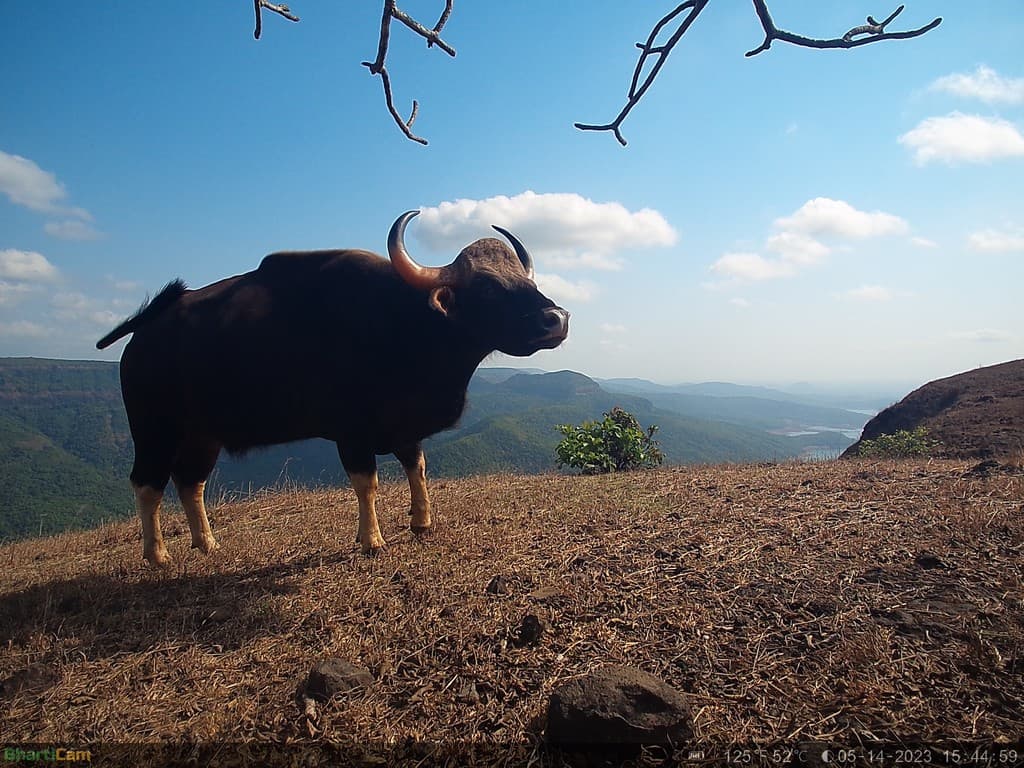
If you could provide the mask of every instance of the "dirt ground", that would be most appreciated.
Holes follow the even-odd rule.
[[[437,526],[427,541],[414,540],[407,530],[408,487],[383,484],[378,501],[388,551],[373,560],[357,554],[355,498],[348,490],[280,491],[211,509],[221,549],[208,557],[188,549],[188,530],[181,511],[165,510],[163,527],[175,565],[161,572],[144,566],[136,522],[0,546],[0,744],[89,748],[93,764],[430,765],[550,765],[558,761],[542,744],[547,698],[557,684],[607,664],[627,664],[657,675],[686,694],[692,711],[696,765],[724,762],[729,744],[788,749],[798,745],[993,744],[1008,748],[1024,737],[1024,477],[1017,467],[950,461],[904,462],[839,461],[683,468],[596,477],[498,476],[431,483]],[[374,683],[304,712],[295,691],[316,661],[330,656],[369,668]],[[529,615],[537,618],[543,633],[525,643],[520,630]]]

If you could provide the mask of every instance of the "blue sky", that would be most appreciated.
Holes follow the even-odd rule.
[[[779,44],[753,59],[742,56],[763,39],[751,4],[713,1],[669,58],[658,80],[624,124],[625,149],[609,133],[580,133],[572,123],[609,121],[620,109],[638,52],[633,45],[671,5],[593,2],[458,3],[443,37],[459,51],[454,60],[395,24],[388,63],[400,112],[420,100],[416,131],[431,141],[427,148],[406,140],[385,110],[380,81],[359,64],[375,57],[381,5],[294,0],[299,25],[266,13],[262,40],[252,40],[252,4],[245,0],[178,6],[126,2],[91,4],[41,1],[9,7],[0,36],[0,355],[117,359],[124,342],[98,354],[92,344],[167,280],[180,275],[193,288],[254,268],[265,253],[283,249],[356,247],[383,252],[389,225],[402,210],[424,209],[409,228],[409,247],[423,263],[442,264],[495,223],[515,231],[535,255],[539,286],[573,313],[570,341],[519,364],[670,382],[724,380],[754,383],[893,381],[916,383],[1024,355],[1024,56],[1024,7],[1016,0],[972,4],[912,0],[893,28],[917,27],[941,14],[943,25],[917,40],[871,44],[851,51],[816,51]],[[847,0],[778,0],[769,4],[779,28],[829,38],[893,9]],[[400,7],[432,26],[442,2],[407,0]]]

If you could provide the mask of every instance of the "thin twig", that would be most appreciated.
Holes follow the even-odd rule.
[[[622,123],[642,98],[659,73],[669,54],[710,0],[687,0],[660,19],[653,28],[646,42],[636,44],[641,53],[634,71],[626,103],[614,120],[604,125],[573,123],[577,129],[587,131],[611,131],[622,146],[627,144],[620,130]],[[765,39],[761,46],[745,54],[749,57],[767,50],[775,40],[811,48],[851,48],[883,40],[904,39],[920,36],[941,24],[941,17],[918,29],[891,33],[884,30],[904,9],[903,4],[880,23],[871,16],[867,16],[867,24],[852,28],[842,38],[826,39],[815,39],[778,29],[773,21],[765,0],[753,0],[754,8],[764,30]],[[673,35],[664,44],[656,45],[655,40],[665,26],[671,22],[681,13],[688,10],[688,14],[683,18]],[[658,58],[641,83],[641,75],[650,55]]]
[[[646,42],[636,44],[641,51],[630,86],[627,103],[612,122],[602,125],[575,123],[577,129],[585,131],[611,131],[622,146],[628,144],[620,132],[620,125],[650,87],[673,48],[710,0],[687,0],[663,17],[653,28]],[[689,14],[684,18],[675,32],[664,45],[655,46],[655,39],[664,26],[685,10],[690,10]],[[642,84],[638,85],[642,70],[649,55],[658,57]]]
[[[398,126],[409,139],[426,146],[427,140],[415,135],[411,130],[418,113],[418,102],[413,100],[410,116],[407,120],[403,120],[394,105],[390,77],[386,68],[386,61],[389,45],[391,20],[396,19],[417,34],[426,39],[428,47],[435,45],[454,58],[456,50],[439,36],[451,14],[454,0],[446,0],[445,8],[433,29],[429,29],[413,19],[397,7],[397,0],[384,0],[377,56],[376,60],[372,62],[363,61],[362,65],[367,67],[372,75],[381,75],[386,103],[389,111]]]
[[[293,14],[288,6],[283,4],[274,4],[266,0],[254,0],[255,22],[254,39],[260,39],[262,30],[262,9],[265,8],[291,21],[296,22],[300,21],[299,17]]]
[[[773,22],[765,0],[753,0],[754,7],[765,34],[764,42],[757,48],[747,52],[745,56],[750,57],[769,49],[773,41],[778,40],[798,46],[822,49],[830,49],[834,48],[847,49],[884,40],[906,39],[920,36],[937,27],[942,21],[941,17],[936,18],[928,24],[917,29],[900,32],[885,32],[885,27],[903,11],[905,6],[901,5],[881,23],[868,15],[866,25],[855,27],[839,38],[823,39],[811,38],[778,29]]]

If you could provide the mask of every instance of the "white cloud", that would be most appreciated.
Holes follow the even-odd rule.
[[[41,338],[50,335],[50,329],[44,327],[36,323],[28,321],[17,321],[9,323],[0,323],[0,337],[12,337]]]
[[[536,273],[535,281],[541,292],[556,302],[585,302],[591,300],[596,294],[596,289],[590,282],[571,282],[556,274],[548,274]]]
[[[756,253],[726,253],[710,266],[711,271],[728,277],[748,280],[759,281],[789,276],[796,273],[794,267],[787,262],[777,259],[769,260]]]
[[[995,343],[1008,341],[1012,338],[1010,334],[1002,330],[984,328],[975,330],[958,332],[951,334],[954,339],[965,341],[983,343]]]
[[[50,297],[50,305],[56,309],[55,315],[62,319],[74,319],[93,306],[93,302],[84,294],[80,293],[57,293]]]
[[[123,314],[119,314],[109,310],[96,310],[86,314],[85,319],[97,326],[106,327],[111,327],[115,326],[124,320]]]
[[[1024,78],[1003,78],[994,69],[980,64],[973,73],[955,73],[938,78],[930,85],[930,89],[950,93],[961,97],[977,99],[987,103],[996,103],[1017,104],[1024,103]]]
[[[57,202],[66,196],[66,192],[53,173],[43,170],[31,160],[17,155],[9,154],[0,150],[0,190],[14,203],[39,212],[51,212],[58,209]]]
[[[0,280],[0,306],[11,306],[17,303],[21,298],[25,294],[32,290],[31,286],[23,283],[8,283]]]
[[[710,266],[710,270],[733,279],[759,281],[794,276],[803,268],[817,264],[835,250],[811,235],[830,236],[841,239],[861,239],[906,233],[909,228],[906,221],[895,215],[879,211],[869,212],[861,211],[844,201],[820,197],[808,201],[791,215],[776,219],[772,224],[777,231],[767,237],[764,248],[779,257],[767,257],[755,252],[740,252],[726,253]]]
[[[36,252],[11,249],[0,250],[0,278],[30,282],[42,282],[55,280],[59,274],[57,268],[46,259],[43,255]]]
[[[971,233],[968,237],[968,245],[971,250],[982,252],[1003,253],[1024,251],[1024,235],[1014,234],[989,229]]]
[[[103,235],[88,223],[77,220],[65,220],[58,222],[48,222],[43,226],[46,233],[57,238],[67,240],[93,240],[101,238]]]
[[[142,286],[141,282],[136,281],[119,279],[109,274],[106,275],[106,279],[115,290],[123,292],[137,292]]]
[[[1015,125],[1004,119],[954,112],[946,116],[926,118],[913,129],[899,137],[899,142],[914,151],[914,161],[921,166],[933,161],[941,161],[951,165],[960,162],[986,162],[1002,158],[1024,156],[1024,136]]]
[[[624,325],[609,323],[602,323],[599,327],[602,332],[608,334],[622,334],[628,330]]]
[[[659,212],[649,208],[631,212],[618,202],[597,203],[574,193],[538,193],[527,191],[514,196],[497,196],[481,200],[461,199],[422,209],[416,224],[416,236],[426,247],[439,251],[454,252],[478,237],[497,236],[491,228],[492,223],[501,226],[515,234],[527,247],[536,260],[554,268],[620,269],[622,264],[616,253],[641,248],[672,246],[678,241],[677,233]]]
[[[908,228],[906,221],[897,216],[879,211],[871,212],[860,211],[844,201],[820,197],[808,201],[791,216],[779,218],[775,222],[776,228],[788,232],[795,232],[812,235],[830,235],[855,239],[904,234]]]
[[[747,308],[751,305],[749,301],[741,297],[734,297],[729,300],[729,304],[742,308]]]
[[[935,241],[919,236],[910,237],[911,244],[920,248],[935,248],[939,245]]]
[[[796,264],[807,265],[818,263],[832,250],[827,246],[803,233],[783,231],[771,236],[767,239],[765,247],[770,250],[780,254],[785,260]]]
[[[116,313],[107,308],[103,302],[93,299],[79,292],[61,292],[53,295],[50,300],[50,304],[54,309],[53,316],[59,320],[90,323],[99,326],[113,326],[123,320],[123,314]]]
[[[887,301],[892,300],[893,296],[891,291],[883,286],[875,285],[863,285],[861,287],[847,291],[846,296],[857,300],[874,302]]]
[[[63,207],[57,204],[66,197],[66,190],[53,173],[42,169],[30,159],[0,151],[0,191],[8,197],[12,203],[26,207],[37,212],[72,216],[88,221],[92,219],[91,215],[82,208],[72,207]]]

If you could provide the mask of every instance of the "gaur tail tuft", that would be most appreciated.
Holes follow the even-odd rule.
[[[186,284],[179,278],[168,283],[151,301],[147,298],[135,313],[96,343],[97,349],[104,349],[119,339],[133,332],[163,312],[180,298],[187,290]]]

